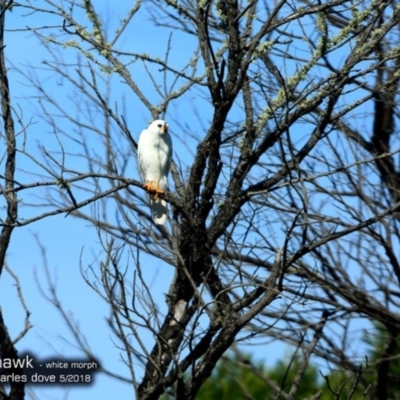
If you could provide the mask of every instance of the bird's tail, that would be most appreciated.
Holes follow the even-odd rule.
[[[150,200],[150,204],[153,218],[154,222],[159,225],[163,225],[166,221],[168,212],[167,205],[166,201],[162,199],[158,198],[151,198]]]

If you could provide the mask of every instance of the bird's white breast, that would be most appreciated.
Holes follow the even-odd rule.
[[[161,179],[166,179],[169,169],[170,159],[172,151],[171,146],[171,140],[168,133],[160,134],[151,132],[148,130],[144,130],[140,136],[138,144],[138,154],[140,171],[143,181],[158,181]]]

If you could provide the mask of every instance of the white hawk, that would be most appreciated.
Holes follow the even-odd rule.
[[[170,135],[168,133],[168,124],[162,120],[155,120],[150,124],[148,128],[142,131],[139,137],[138,144],[138,158],[139,168],[142,179],[145,183],[143,187],[150,193],[150,205],[154,222],[157,224],[162,225],[166,222],[168,210],[165,200],[158,198],[158,195],[164,193],[167,189],[167,178],[170,168],[172,153],[172,143]]]

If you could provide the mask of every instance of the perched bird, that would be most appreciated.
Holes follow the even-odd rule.
[[[168,133],[168,124],[162,120],[154,120],[149,127],[141,132],[138,142],[138,158],[139,168],[142,179],[145,183],[143,187],[150,193],[150,206],[152,213],[153,219],[156,224],[162,225],[166,222],[168,210],[165,200],[159,198],[158,195],[164,193],[167,189],[167,178],[170,168],[172,153],[172,143],[170,135]]]

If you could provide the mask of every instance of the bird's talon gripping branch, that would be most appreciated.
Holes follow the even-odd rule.
[[[159,194],[164,194],[165,192],[161,190],[157,190],[153,192],[155,193],[153,199],[157,199]]]
[[[153,187],[152,182],[148,182],[144,184],[143,187],[145,189],[149,192],[152,192],[153,191]]]
[[[157,199],[159,194],[164,194],[165,192],[159,188],[159,187],[157,183],[153,185],[152,181],[147,183],[142,186],[151,194],[153,195],[153,199]]]

